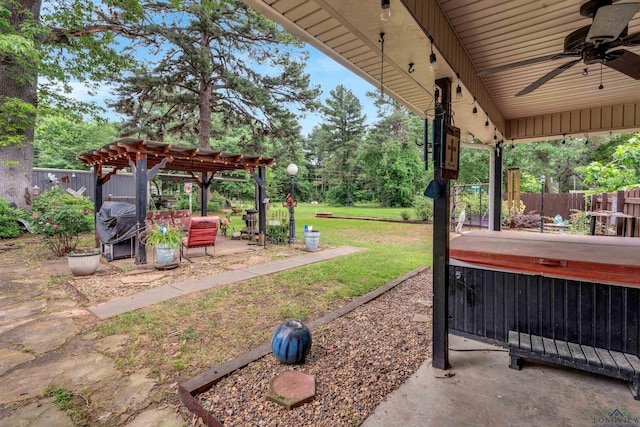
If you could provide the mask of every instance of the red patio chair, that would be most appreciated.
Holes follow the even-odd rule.
[[[187,232],[187,236],[182,239],[182,245],[180,251],[180,261],[183,257],[190,262],[192,262],[187,256],[187,249],[195,247],[205,247],[205,255],[214,256],[208,254],[207,249],[210,246],[214,246],[214,252],[215,250],[215,241],[218,229],[219,217],[199,217],[195,218],[191,218]]]

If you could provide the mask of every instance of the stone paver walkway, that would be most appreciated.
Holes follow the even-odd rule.
[[[188,423],[178,414],[174,405],[167,403],[152,374],[143,371],[128,375],[117,369],[114,357],[129,337],[121,335],[100,339],[95,335],[85,333],[87,326],[96,322],[96,318],[105,319],[117,314],[145,307],[171,298],[222,285],[237,282],[350,254],[362,249],[351,247],[324,250],[264,265],[243,267],[214,276],[160,287],[86,309],[80,302],[73,301],[63,285],[49,285],[51,275],[68,275],[66,260],[46,263],[37,275],[33,270],[0,263],[0,426],[72,426],[73,422],[66,413],[59,410],[43,392],[47,386],[63,387],[88,398],[92,415],[98,425],[150,426],[184,426]]]

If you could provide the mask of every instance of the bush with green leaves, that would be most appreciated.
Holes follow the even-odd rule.
[[[271,244],[284,244],[289,242],[289,216],[288,212],[280,210],[276,210],[271,213],[271,219],[267,223],[266,230],[267,238],[267,242]]]
[[[0,199],[0,238],[13,238],[18,236],[22,233],[19,225],[17,221],[20,218],[19,211],[11,208],[8,202],[1,198]]]
[[[566,233],[569,234],[588,235],[590,230],[590,218],[585,211],[575,209],[571,209],[569,224],[569,228]]]
[[[78,197],[70,195],[59,188],[53,188],[34,198],[32,206],[32,216],[31,221],[34,232],[41,235],[43,239],[43,244],[57,256],[62,256],[75,250],[78,243],[80,234],[92,232],[94,228],[93,204],[88,197]]]
[[[421,195],[414,198],[413,207],[415,213],[415,217],[423,221],[433,221],[433,201]]]

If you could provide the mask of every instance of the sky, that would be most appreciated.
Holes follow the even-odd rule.
[[[321,86],[322,93],[321,98],[323,101],[338,84],[341,84],[351,91],[359,98],[363,108],[363,112],[367,117],[367,122],[369,123],[376,119],[376,108],[366,95],[366,92],[377,90],[374,86],[341,65],[335,61],[309,45],[307,45],[307,49],[310,53],[310,57],[307,63],[307,71],[310,75],[312,84]],[[321,119],[320,114],[315,114],[300,120],[303,130],[303,135],[310,133],[314,126],[318,124]]]
[[[363,108],[363,113],[367,118],[367,123],[373,122],[376,117],[376,108],[366,95],[366,92],[377,90],[374,86],[311,46],[305,45],[310,54],[307,64],[306,71],[310,76],[312,85],[320,85],[322,93],[320,98],[322,102],[329,96],[331,91],[341,84],[354,93],[359,98]],[[106,108],[105,101],[114,98],[110,93],[110,87],[103,84],[95,95],[90,95],[86,87],[81,84],[72,84],[73,90],[71,97],[81,101],[94,101],[97,105]],[[302,135],[306,136],[312,131],[313,127],[320,123],[322,116],[318,113],[307,113],[306,117],[299,119],[302,127]],[[106,118],[117,123],[122,117],[108,109]]]

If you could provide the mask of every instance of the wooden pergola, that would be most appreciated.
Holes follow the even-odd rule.
[[[119,170],[130,168],[134,176],[136,189],[136,217],[139,228],[144,225],[146,216],[148,183],[161,170],[185,172],[191,175],[203,193],[207,191],[217,173],[238,170],[245,170],[251,173],[258,185],[258,195],[259,233],[265,234],[266,228],[266,218],[264,201],[266,197],[266,168],[275,164],[275,159],[226,153],[210,150],[201,150],[197,148],[141,139],[123,138],[108,144],[99,149],[79,154],[78,159],[93,167],[95,182],[95,212],[99,211],[103,203],[102,187]],[[146,264],[146,248],[141,239],[137,239],[135,264]],[[201,216],[207,216],[206,197],[201,197]],[[103,167],[113,168],[105,174]]]

